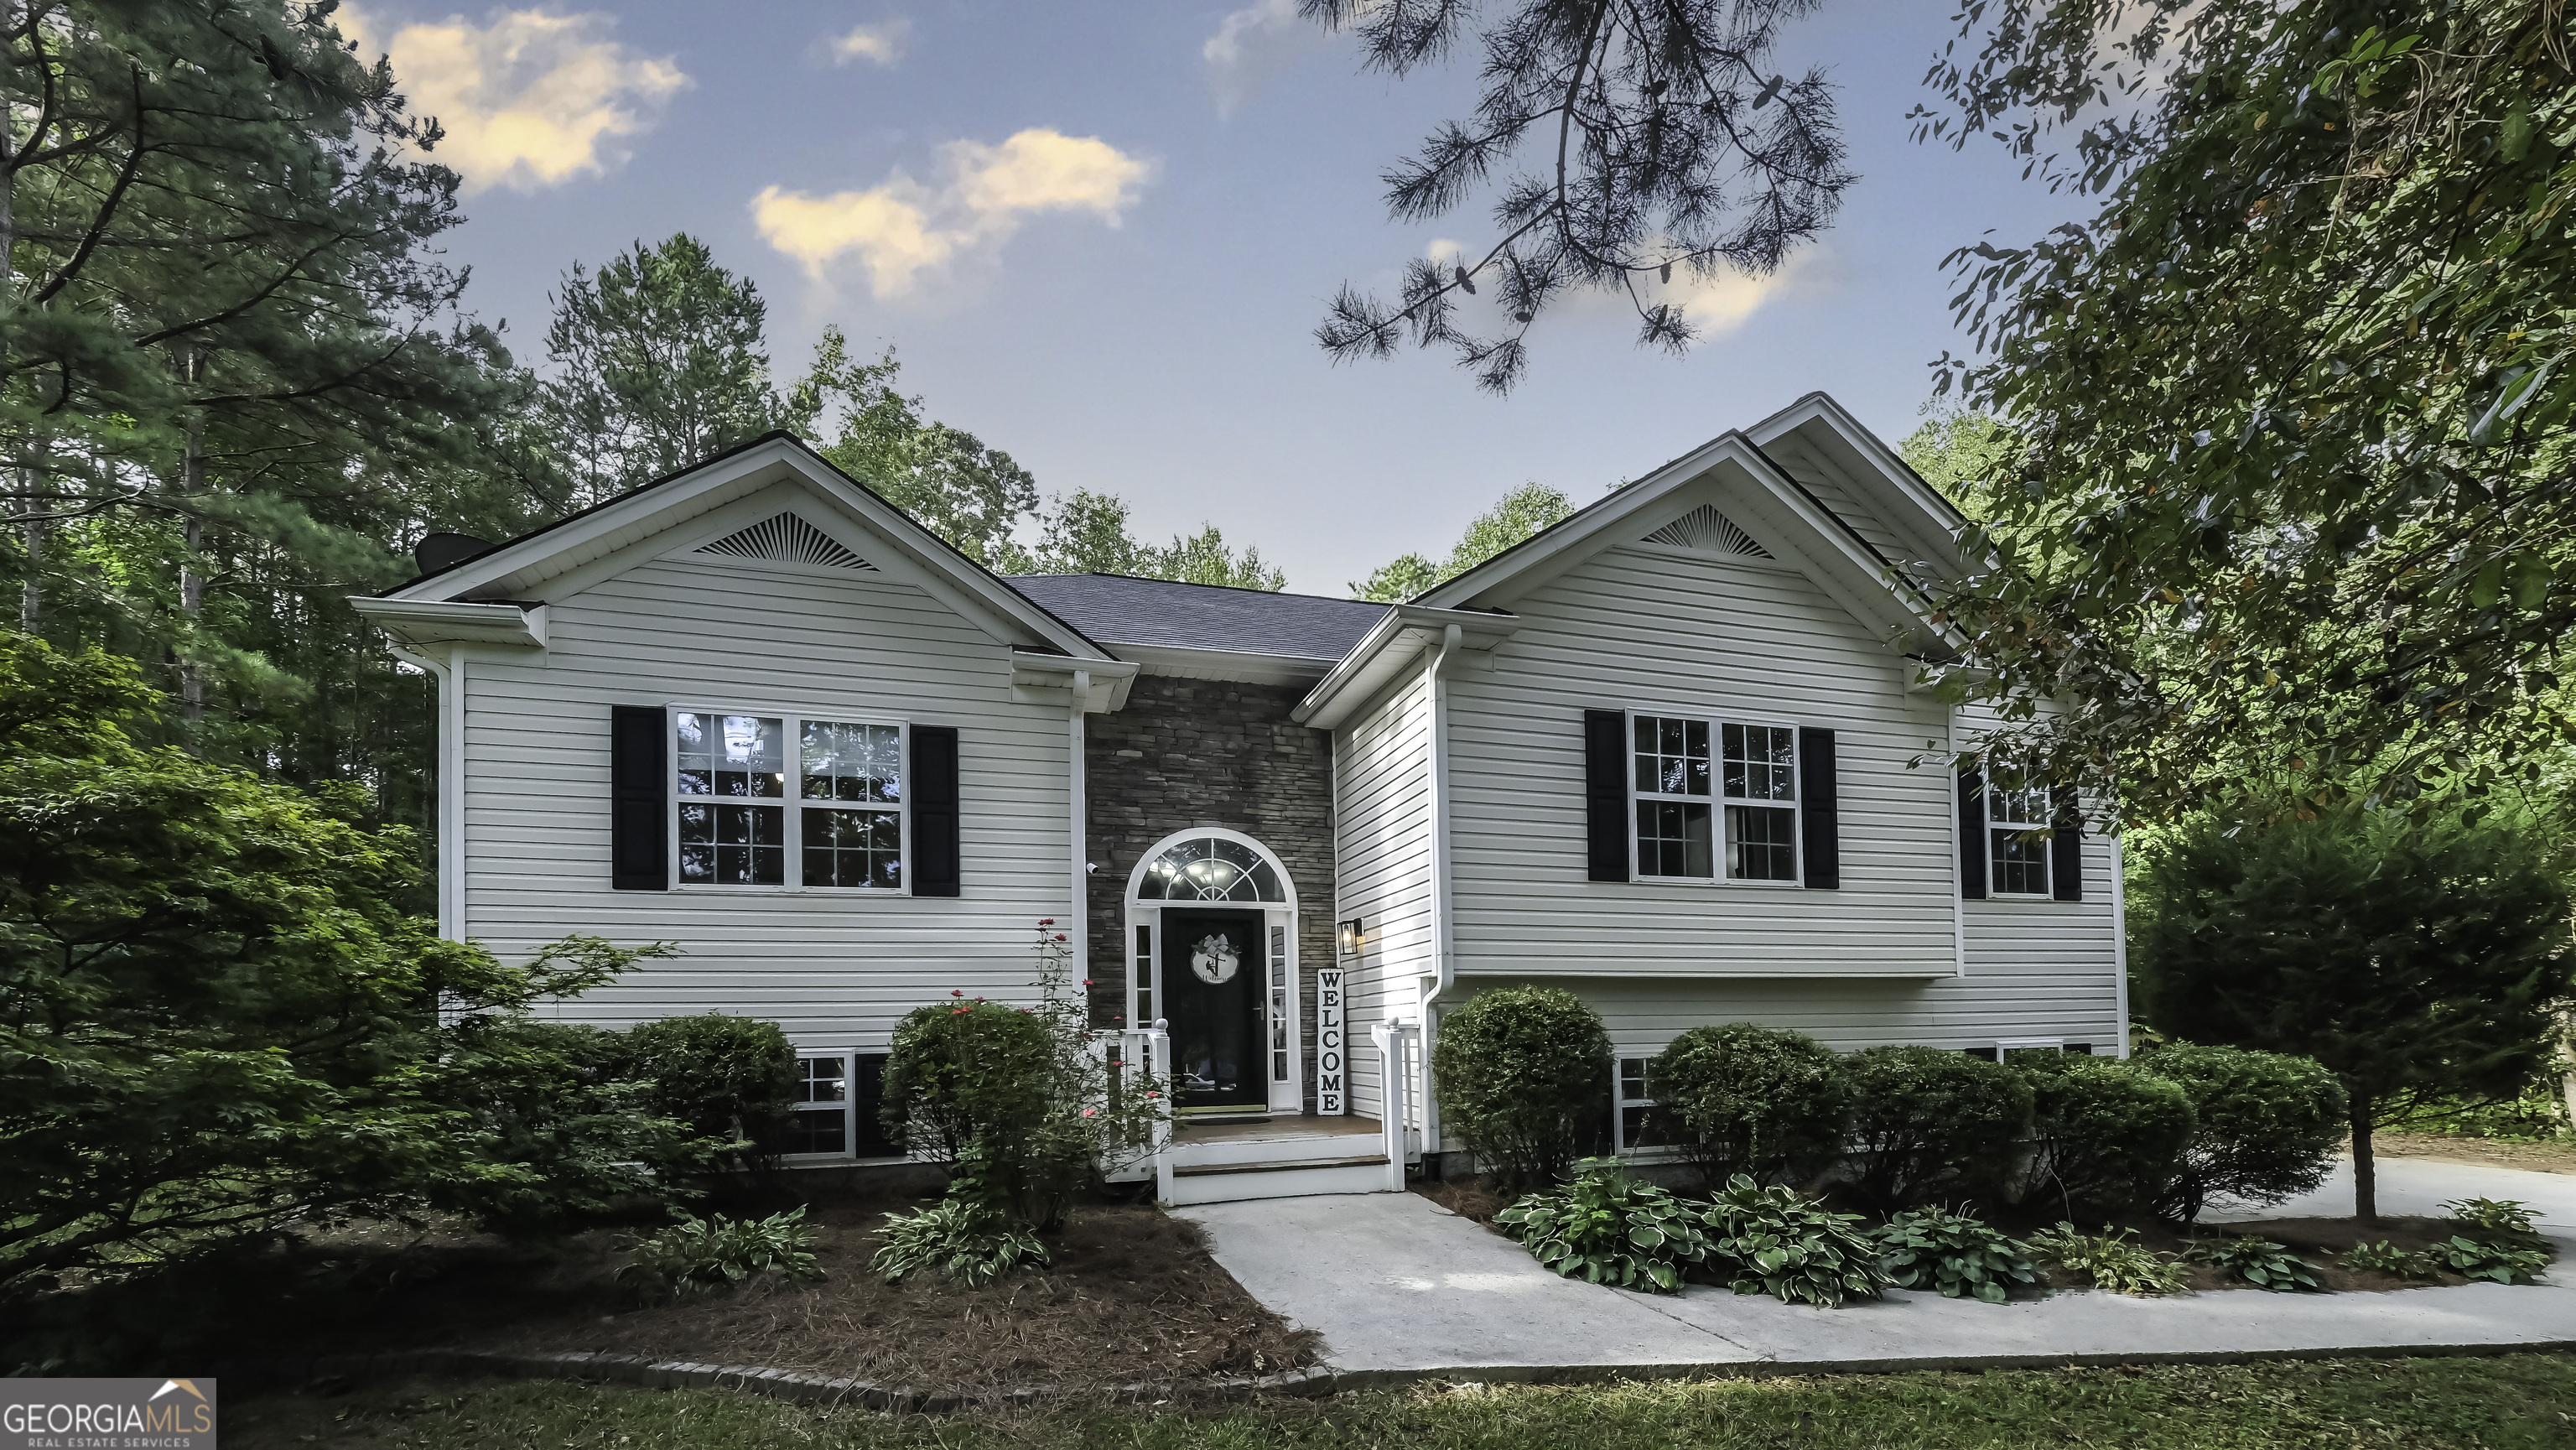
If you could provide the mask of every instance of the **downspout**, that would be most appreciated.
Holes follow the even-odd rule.
[[[1087,925],[1087,854],[1086,725],[1085,718],[1091,686],[1091,672],[1078,668],[1072,674],[1072,700],[1068,723],[1069,779],[1070,904],[1067,935],[1072,948],[1070,959],[1074,982],[1089,981]],[[1084,1000],[1088,1011],[1089,995],[1086,988]]]
[[[1963,882],[1965,839],[1963,832],[1957,757],[1959,740],[1958,706],[1946,706],[1947,722],[1945,728],[1950,759],[1944,770],[1947,785],[1945,813],[1948,817],[1952,846],[1948,871],[1948,893],[1953,903],[1954,975],[1960,978],[1968,976],[1967,920]]]
[[[2125,900],[2123,855],[2120,836],[2112,835],[2109,839],[2111,880],[2110,885],[2114,942],[2116,1032],[2118,1045],[2116,1056],[2124,1059],[2131,1055],[2128,953],[2125,931]]]
[[[462,647],[452,646],[446,660],[410,647],[395,644],[390,651],[396,658],[420,668],[436,680],[439,694],[437,763],[435,784],[437,795],[437,915],[439,936],[452,941],[466,940],[464,876],[464,663]]]
[[[1445,625],[1442,640],[1427,669],[1432,690],[1427,793],[1430,811],[1431,879],[1430,901],[1436,969],[1431,990],[1422,1001],[1420,1042],[1423,1076],[1413,1089],[1421,1105],[1422,1149],[1427,1154],[1442,1152],[1439,1106],[1429,1082],[1429,1061],[1435,1035],[1434,1006],[1451,988],[1455,979],[1455,948],[1452,912],[1450,816],[1447,774],[1447,723],[1448,669],[1461,648],[1462,630],[1457,623]]]
[[[1445,995],[1455,981],[1455,966],[1450,874],[1451,861],[1447,769],[1447,728],[1448,668],[1459,649],[1463,631],[1457,623],[1446,624],[1442,638],[1427,667],[1431,688],[1431,711],[1427,793],[1430,815],[1431,877],[1430,901],[1435,955],[1435,971],[1431,991],[1424,1000],[1426,1030],[1430,1003]]]

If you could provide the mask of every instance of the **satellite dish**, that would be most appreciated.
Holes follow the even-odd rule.
[[[414,548],[415,560],[422,576],[434,574],[494,548],[492,541],[460,533],[434,532],[423,537]]]

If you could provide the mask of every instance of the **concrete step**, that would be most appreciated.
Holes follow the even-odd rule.
[[[1194,1141],[1187,1135],[1176,1136],[1171,1149],[1175,1169],[1228,1164],[1327,1160],[1374,1152],[1383,1153],[1384,1140],[1381,1134],[1343,1134],[1317,1133],[1288,1136],[1247,1137]]]
[[[1303,1196],[1398,1191],[1390,1182],[1389,1167],[1383,1155],[1316,1162],[1260,1163],[1175,1169],[1170,1201],[1175,1206]]]

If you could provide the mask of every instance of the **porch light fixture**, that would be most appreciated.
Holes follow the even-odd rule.
[[[1341,955],[1346,957],[1359,955],[1363,942],[1363,923],[1361,919],[1350,919],[1339,923],[1339,945]]]

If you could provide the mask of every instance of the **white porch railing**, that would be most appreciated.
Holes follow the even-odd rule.
[[[1422,1119],[1422,1027],[1413,1022],[1383,1021],[1371,1025],[1371,1037],[1379,1055],[1382,1088],[1381,1123],[1387,1161],[1387,1190],[1400,1192],[1406,1189],[1406,1164],[1420,1152]]]
[[[1142,1178],[1148,1168],[1155,1180],[1155,1198],[1162,1202],[1171,1198],[1172,1175],[1171,1148],[1172,1136],[1169,1076],[1170,1046],[1164,1022],[1158,1018],[1152,1027],[1097,1030],[1092,1034],[1092,1050],[1104,1060],[1113,1105],[1127,1092],[1152,1090],[1164,1093],[1163,1108],[1155,1117],[1151,1144],[1135,1145],[1126,1161],[1101,1165],[1112,1179]]]

